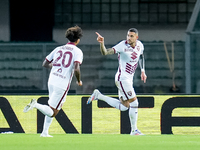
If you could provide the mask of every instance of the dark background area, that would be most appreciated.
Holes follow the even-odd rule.
[[[44,42],[48,41],[52,41],[52,30],[54,22],[54,0],[43,1],[41,0],[10,0],[10,19],[11,37],[11,41],[40,41]]]

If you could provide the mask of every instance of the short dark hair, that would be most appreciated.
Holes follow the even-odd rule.
[[[136,32],[134,33],[138,34],[138,30],[135,28],[131,28],[127,31],[132,32]]]
[[[71,42],[75,42],[83,36],[82,29],[78,26],[77,25],[75,26],[67,29],[67,30],[65,34],[65,37]]]

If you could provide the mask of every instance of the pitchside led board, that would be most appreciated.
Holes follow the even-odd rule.
[[[139,102],[138,117],[138,128],[145,134],[158,134],[198,134],[200,131],[200,96],[184,95],[177,96],[163,95],[144,95],[146,96],[139,95],[138,98]],[[88,105],[86,103],[88,96],[67,96],[66,102],[64,103],[63,107],[59,113],[54,119],[50,127],[49,132],[51,134],[125,134],[129,134],[130,130],[130,125],[128,115],[128,111],[122,112],[112,107],[101,101],[94,101]],[[15,133],[41,133],[43,125],[44,115],[35,109],[32,110],[26,113],[23,113],[23,109],[30,101],[33,98],[37,99],[39,103],[47,104],[48,97],[46,95],[42,96],[31,96],[22,95],[18,96],[0,96],[0,132],[12,131]],[[110,95],[113,97],[118,97],[115,95]]]

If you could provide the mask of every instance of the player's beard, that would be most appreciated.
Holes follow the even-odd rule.
[[[133,47],[135,46],[135,42],[131,41],[132,40],[127,40],[128,44]]]

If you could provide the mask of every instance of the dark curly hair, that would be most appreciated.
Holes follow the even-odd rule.
[[[65,34],[65,37],[71,42],[75,42],[83,36],[82,29],[78,26],[77,25],[75,26],[67,29],[67,30]]]

